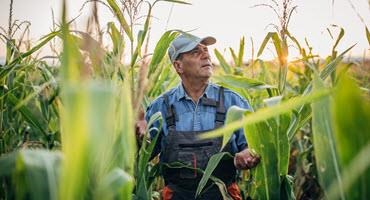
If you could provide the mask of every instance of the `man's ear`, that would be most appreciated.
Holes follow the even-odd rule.
[[[175,69],[178,74],[182,74],[183,72],[183,66],[181,61],[177,60],[176,59],[173,63],[173,65]]]

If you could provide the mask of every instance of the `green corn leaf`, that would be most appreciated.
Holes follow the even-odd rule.
[[[107,0],[107,1],[109,5],[112,9],[119,22],[131,41],[133,41],[133,37],[132,32],[130,28],[130,27],[125,19],[123,14],[117,4],[115,0]]]
[[[218,153],[212,156],[209,161],[203,175],[201,180],[198,185],[196,192],[196,197],[199,196],[205,186],[210,178],[213,172],[216,168],[219,163],[222,159],[233,159],[233,158],[230,153],[226,152],[220,152],[222,153]]]
[[[339,33],[334,45],[332,49],[332,52],[335,52],[335,50],[340,41],[343,37],[345,32],[343,28],[341,28],[340,31],[340,33]]]
[[[275,32],[269,32],[265,37],[257,54],[257,58],[258,57],[261,55],[267,44],[270,39],[271,38],[273,42],[276,52],[279,58],[281,58],[283,55],[282,51],[283,52],[281,43],[281,39],[280,39],[278,34]]]
[[[315,150],[315,155],[320,185],[327,191],[330,184],[332,180],[336,180],[341,183],[341,175],[338,157],[336,151],[336,147],[334,141],[334,135],[330,113],[331,113],[330,107],[333,100],[328,96],[312,104],[312,116],[313,142]],[[324,85],[321,79],[319,79],[317,73],[314,78],[313,87],[313,91],[324,89]],[[341,192],[341,199],[345,199],[344,193],[342,185],[338,188]]]
[[[278,171],[280,175],[287,175],[288,173],[288,169],[290,150],[290,146],[289,139],[287,133],[291,119],[289,114],[283,114],[276,118],[275,119],[277,126],[276,131],[277,129],[276,138],[276,143],[278,159]]]
[[[238,58],[233,49],[230,47],[229,49],[231,53],[233,59],[236,66],[240,66],[238,64]]]
[[[248,110],[239,107],[237,106],[231,106],[228,110],[226,116],[225,124],[229,124],[230,123],[241,119],[244,115],[244,113]],[[222,146],[221,149],[223,149],[230,139],[233,133],[233,131],[228,131],[230,132],[225,132],[223,136]]]
[[[269,32],[265,37],[258,51],[257,56],[258,57],[261,55],[268,42],[272,36],[273,32]]]
[[[241,67],[243,64],[243,60],[245,45],[245,40],[243,36],[240,41],[239,51],[237,63],[237,66]]]
[[[248,142],[248,146],[256,151],[261,157],[261,161],[257,167],[253,171],[254,183],[252,184],[257,186],[253,187],[250,196],[254,199],[278,199],[280,196],[280,176],[278,160],[280,159],[277,149],[276,132],[276,128],[274,131],[272,127],[277,127],[274,124],[274,119],[269,119],[269,120],[258,122],[260,123],[251,124],[244,126],[245,134]],[[246,117],[254,115],[252,113],[248,113]]]
[[[280,39],[278,34],[275,32],[274,32],[271,37],[276,51],[277,55],[279,59],[280,61],[280,59],[284,59],[286,57],[286,53],[283,52],[287,51],[287,47],[285,43],[280,40],[282,39]]]
[[[292,141],[297,130],[305,124],[305,122],[302,124],[301,125],[299,124],[301,117],[297,111],[295,110],[293,110],[292,113],[293,116],[288,129],[287,132],[288,137],[290,142]]]
[[[256,89],[258,90],[271,88],[275,88],[274,86],[268,85],[263,82],[257,80],[251,79],[245,77],[233,75],[225,75],[221,76],[213,76],[214,80],[225,86],[230,86],[234,88],[251,89]]]
[[[346,193],[353,194],[357,196],[363,196],[365,199],[369,196],[365,194],[368,193],[365,188],[368,186],[369,179],[368,177],[370,166],[370,159],[368,159],[370,152],[370,142],[364,147],[362,148],[360,152],[356,155],[343,171],[342,176],[343,188]],[[338,190],[340,184],[336,181],[334,181],[329,188],[327,195],[327,199],[337,199],[341,196],[341,192],[342,191]],[[356,188],[355,186],[360,184],[366,185],[362,188]],[[362,190],[362,193],[358,193],[359,190]],[[362,198],[357,198],[360,199]]]
[[[147,188],[151,188],[150,187],[154,181],[156,177],[160,176],[161,174],[161,163],[157,163],[156,165],[152,166],[148,174],[147,187]]]
[[[279,115],[285,113],[287,113],[296,108],[305,104],[313,102],[330,94],[331,91],[325,90],[321,90],[314,93],[304,96],[292,98],[277,105],[272,107],[267,108],[263,108],[247,116],[240,120],[231,123],[221,128],[205,133],[200,136],[201,139],[208,138],[212,138],[220,136],[225,132],[234,131],[244,126],[260,122]]]
[[[297,39],[293,36],[291,35],[289,31],[287,31],[286,34],[297,46],[297,47],[299,50],[301,55],[304,56],[303,51],[303,49],[302,49],[300,44]]]
[[[108,24],[108,28],[109,32],[113,45],[113,52],[118,53],[118,52],[122,52],[124,47],[124,42],[120,33],[113,22],[109,22]]]
[[[13,106],[20,105],[16,110],[17,111],[19,111],[28,123],[33,127],[38,130],[46,136],[48,135],[48,133],[46,129],[46,125],[47,123],[45,120],[45,119],[39,117],[32,112],[31,111],[29,108],[24,105],[21,105],[21,101],[11,93],[10,92],[7,96],[7,98],[12,105],[13,103]]]
[[[172,30],[168,31],[166,31],[161,37],[159,41],[158,41],[154,50],[153,56],[149,65],[149,71],[148,76],[152,74],[158,67],[158,66],[163,59],[166,54],[168,48],[170,44],[175,38],[178,34],[179,33]]]
[[[335,126],[335,140],[333,141],[337,146],[337,151],[341,167],[347,172],[355,174],[354,172],[345,170],[349,170],[357,163],[353,163],[356,157],[361,155],[362,150],[364,150],[370,145],[370,106],[369,99],[365,96],[356,83],[347,76],[344,76],[338,83],[334,97],[332,108],[334,112],[332,116]],[[370,184],[370,168],[362,168],[362,172],[357,175],[358,179],[354,177],[351,184],[343,181],[338,183],[339,187],[345,185],[346,185],[346,194],[349,199],[361,199],[370,195],[370,191],[366,189]],[[357,164],[359,168],[366,162],[362,161]]]
[[[226,74],[230,74],[232,73],[232,69],[230,65],[227,63],[225,59],[217,49],[214,50],[217,60],[218,59],[221,66]]]

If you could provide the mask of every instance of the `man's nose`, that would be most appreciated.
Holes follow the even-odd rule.
[[[202,49],[201,52],[202,58],[209,59],[210,57],[208,50],[204,49]]]

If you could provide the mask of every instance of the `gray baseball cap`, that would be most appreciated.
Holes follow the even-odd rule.
[[[173,63],[180,54],[183,53],[193,50],[198,44],[203,44],[207,46],[216,43],[216,39],[213,37],[209,36],[202,38],[186,33],[183,33],[174,39],[170,45],[168,50],[168,54],[172,63]]]

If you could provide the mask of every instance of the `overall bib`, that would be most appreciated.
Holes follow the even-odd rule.
[[[163,162],[167,164],[175,162],[180,162],[188,167],[178,168],[164,167],[163,174],[166,186],[163,191],[163,199],[182,200],[190,200],[195,199],[195,192],[203,174],[196,170],[198,168],[204,170],[211,156],[219,152],[222,144],[222,137],[200,140],[196,136],[211,130],[199,131],[177,131],[175,123],[176,121],[176,113],[173,105],[169,105],[168,97],[165,93],[164,97],[167,109],[166,120],[168,131],[168,135],[163,138],[165,141],[165,148],[162,152],[163,156]],[[212,174],[223,181],[230,192],[230,185],[234,193],[238,193],[240,198],[240,192],[235,182],[236,170],[232,159],[221,161]],[[218,101],[202,97],[200,103],[206,106],[212,106],[216,107],[215,126],[215,130],[224,124],[226,113],[224,102],[224,89],[222,86],[219,91],[219,97]],[[222,196],[217,186],[212,181],[208,181],[201,194],[197,199],[212,200],[222,199]],[[231,153],[230,145],[226,145],[225,150]],[[242,199],[236,197],[233,199]]]

